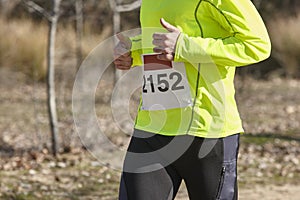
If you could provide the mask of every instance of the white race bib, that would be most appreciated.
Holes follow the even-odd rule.
[[[182,108],[187,107],[192,105],[192,101],[184,63],[179,62],[163,61],[157,59],[157,54],[147,54],[143,56],[144,69],[143,72],[142,103],[142,110],[165,110],[175,108]]]

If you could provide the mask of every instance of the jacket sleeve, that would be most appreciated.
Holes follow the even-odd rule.
[[[142,64],[142,58],[141,60],[142,51],[142,47],[141,40],[142,36],[140,35],[136,35],[138,36],[131,37],[130,39],[132,43],[131,50],[131,56],[133,60],[132,67],[139,66],[143,65]]]
[[[177,41],[175,56],[175,61],[187,61],[191,63],[209,63],[213,62],[218,65],[225,66],[243,66],[259,62],[269,57],[271,50],[271,43],[265,26],[258,12],[250,0],[210,0],[212,1],[205,0],[210,3],[209,10],[210,8],[211,17],[218,22],[220,26],[225,29],[230,33],[230,36],[225,38],[219,38],[191,37],[182,32]],[[224,17],[231,26],[225,26],[222,22]]]

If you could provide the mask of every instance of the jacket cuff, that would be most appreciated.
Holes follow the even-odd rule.
[[[133,60],[132,67],[139,66],[143,65],[142,64],[142,60],[141,58],[142,52],[141,35],[137,35],[139,36],[131,37],[130,39],[132,44],[131,49],[131,56]]]

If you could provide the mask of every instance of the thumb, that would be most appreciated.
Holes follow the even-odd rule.
[[[160,20],[161,25],[170,32],[178,32],[179,30],[179,29],[167,22],[162,18]]]
[[[122,34],[123,33],[120,33],[116,34],[116,35],[120,42],[124,44],[127,49],[130,49],[131,47],[131,41],[129,37]]]

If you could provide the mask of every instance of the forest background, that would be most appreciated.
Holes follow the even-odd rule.
[[[47,104],[47,56],[49,24],[43,13],[30,6],[31,1],[50,14],[54,1],[37,0],[33,1],[9,0],[0,0],[0,148],[0,199],[117,199],[120,172],[103,163],[89,152],[89,148],[100,148],[96,143],[88,147],[82,144],[75,126],[72,111],[72,92],[75,80],[80,64],[96,46],[114,34],[113,18],[115,13],[108,0],[62,0],[60,5],[55,50],[55,83],[57,119],[57,154],[53,155],[53,139],[49,121],[49,114]],[[256,65],[238,68],[236,80],[236,96],[246,132],[242,137],[239,158],[239,169],[240,199],[295,199],[300,190],[300,92],[300,11],[300,2],[295,0],[252,0],[264,19],[272,41],[272,54],[269,59]],[[114,124],[111,112],[111,97],[115,81],[115,71],[112,65],[105,72],[105,78],[99,82],[95,95],[96,111],[100,126],[114,144],[123,149],[127,144],[130,137],[123,134],[121,129]],[[139,27],[139,8],[130,11],[120,13],[120,31],[130,30]],[[134,94],[131,99],[131,114],[134,119],[138,102],[138,94]],[[177,199],[187,199],[186,192],[183,184]],[[117,5],[133,3],[132,0],[114,1]],[[122,124],[126,129],[131,130],[130,124]],[[79,19],[83,24],[78,26]],[[82,17],[78,16],[78,8]]]

